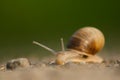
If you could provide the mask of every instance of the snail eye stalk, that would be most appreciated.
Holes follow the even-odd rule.
[[[61,46],[63,53],[65,50],[63,38],[59,39],[61,40]]]
[[[56,55],[56,51],[55,51],[52,49],[36,41],[33,41],[33,44],[35,44],[47,50]]]

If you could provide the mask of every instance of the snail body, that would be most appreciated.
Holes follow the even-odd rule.
[[[50,51],[56,55],[56,58],[55,63],[61,65],[63,65],[70,62],[77,63],[102,63],[103,61],[103,59],[96,55],[103,47],[105,42],[105,39],[103,34],[99,29],[92,27],[86,27],[82,28],[76,31],[71,37],[69,41],[67,46],[67,50],[64,50],[64,49],[61,51],[56,52],[53,50],[44,45],[39,43],[35,41],[33,41],[33,43],[42,47]]]
[[[95,56],[88,54],[87,54],[83,52],[78,52],[80,51],[69,49],[71,50],[67,50],[63,52],[64,51],[61,51],[57,53],[55,63],[59,65],[63,65],[67,63],[72,63],[70,62],[75,63],[102,63],[103,59],[98,56],[94,55]]]

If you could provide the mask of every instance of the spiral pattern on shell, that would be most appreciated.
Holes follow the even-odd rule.
[[[83,28],[82,28],[75,32],[70,39],[67,46],[68,49],[72,49],[87,53],[88,54],[94,55],[103,48],[105,41],[105,40],[104,36],[102,32],[96,28],[92,27],[85,27]]]

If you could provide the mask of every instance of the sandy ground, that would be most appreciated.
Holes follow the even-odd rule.
[[[31,60],[32,64],[33,65],[27,68],[21,68],[17,69],[10,71],[12,70],[8,70],[4,72],[5,71],[0,71],[0,80],[120,80],[120,62],[119,58],[115,58],[117,59],[111,59],[105,60],[107,61],[101,64],[80,64],[70,63],[63,66],[58,65],[48,64],[50,60],[48,59],[43,59],[42,61],[36,60]]]

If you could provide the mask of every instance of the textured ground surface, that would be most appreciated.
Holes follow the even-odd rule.
[[[78,64],[70,63],[63,66],[53,65],[48,64],[49,60],[50,59],[45,59],[41,61],[36,60],[35,62],[35,60],[31,60],[32,64],[32,66],[28,68],[20,69],[16,69],[12,71],[8,70],[4,72],[5,71],[0,71],[0,80],[120,80],[120,59],[118,58],[114,58],[116,59],[111,59],[105,60],[107,61],[101,64]]]

